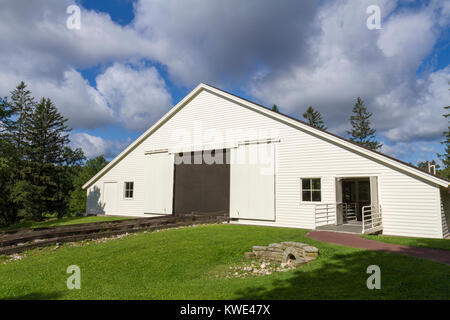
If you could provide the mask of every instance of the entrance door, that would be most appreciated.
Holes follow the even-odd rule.
[[[117,182],[105,182],[104,185],[103,196],[104,210],[105,214],[113,214],[117,213],[118,193]]]
[[[371,201],[370,182],[369,178],[356,178],[352,179],[343,179],[342,184],[343,202],[347,204],[348,208],[355,208],[356,217],[358,221],[362,221],[362,207],[365,206],[370,205]]]

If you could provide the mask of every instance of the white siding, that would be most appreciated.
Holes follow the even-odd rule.
[[[314,228],[313,206],[300,202],[300,177],[322,177],[322,203],[335,203],[335,176],[378,176],[379,200],[383,210],[384,233],[392,235],[434,237],[442,237],[442,229],[439,190],[437,186],[423,181],[373,160],[365,156],[288,125],[205,90],[202,90],[177,113],[127,155],[89,188],[88,192],[95,187],[101,188],[103,181],[117,181],[120,189],[124,181],[134,181],[135,196],[133,200],[118,199],[118,209],[121,215],[144,216],[144,196],[145,177],[143,170],[146,157],[143,151],[177,147],[181,144],[194,145],[208,142],[198,140],[199,136],[215,137],[223,135],[223,141],[256,139],[249,131],[266,130],[268,135],[277,135],[281,141],[277,143],[276,164],[277,168],[275,176],[276,222],[253,222],[257,224],[306,228]],[[177,137],[182,137],[186,140],[181,143]],[[193,141],[189,141],[188,136],[193,137]]]
[[[450,223],[450,196],[448,192],[448,190],[443,190],[445,189],[441,188],[440,193],[441,216],[442,224],[442,233],[444,238],[449,237],[450,235],[449,229]]]

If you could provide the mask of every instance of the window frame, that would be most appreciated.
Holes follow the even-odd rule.
[[[130,200],[134,199],[134,181],[124,181],[124,186],[123,199],[128,200]],[[127,198],[127,192],[131,192],[131,198],[129,195]],[[131,184],[131,188],[128,188],[127,190],[127,184]]]
[[[300,178],[300,203],[307,204],[313,204],[322,203],[322,178],[320,177],[304,177]],[[315,201],[311,199],[313,199],[313,192],[315,191],[319,191],[320,193],[320,201]],[[308,191],[312,194],[310,194],[310,198],[311,200],[303,200],[303,191]],[[303,186],[303,180],[310,180],[310,188],[308,189],[304,189]],[[320,189],[314,189],[313,186],[313,180],[319,180],[320,185]]]

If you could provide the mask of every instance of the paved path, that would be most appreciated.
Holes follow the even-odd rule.
[[[370,250],[383,251],[403,254],[415,257],[423,258],[450,265],[450,251],[426,248],[413,247],[401,245],[386,243],[362,238],[358,235],[354,234],[318,231],[312,231],[307,234],[308,237],[316,240],[352,247]]]

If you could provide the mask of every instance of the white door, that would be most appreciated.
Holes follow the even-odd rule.
[[[163,214],[172,214],[173,191],[174,159],[173,154],[163,153],[158,153],[154,154],[146,155],[145,166],[145,181],[144,200],[145,202],[144,213]]]
[[[230,217],[234,218],[260,220],[275,220],[275,146],[272,142],[271,143],[257,144],[242,145],[237,148],[231,149],[230,184]]]
[[[105,214],[118,214],[117,210],[118,198],[119,195],[118,192],[117,182],[105,182],[104,185],[103,203],[104,207],[103,210]]]

